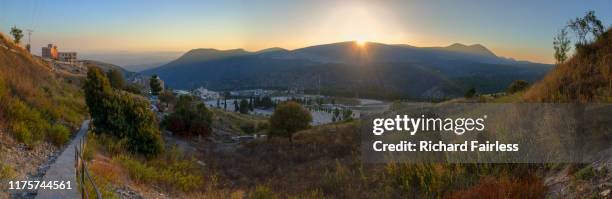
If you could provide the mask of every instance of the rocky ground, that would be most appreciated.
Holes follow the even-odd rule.
[[[550,172],[545,179],[545,184],[548,189],[547,197],[552,198],[612,198],[612,148],[608,149],[608,150],[601,152],[597,159],[593,163],[581,165],[571,164],[564,165],[559,169]]]
[[[10,167],[13,170],[11,178],[5,180],[39,180],[42,178],[46,171],[55,160],[59,154],[60,151],[58,147],[46,142],[42,143],[31,149],[30,149],[22,143],[19,143],[4,131],[0,130],[0,162],[6,166]],[[36,194],[32,192],[15,192],[11,193],[5,192],[6,188],[2,187],[3,192],[0,192],[0,198],[4,198],[9,196],[10,194],[12,198],[33,198]],[[5,186],[6,184],[1,185]]]

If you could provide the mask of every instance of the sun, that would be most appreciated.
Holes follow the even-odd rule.
[[[355,42],[358,46],[362,47],[366,45],[367,41],[363,39],[359,38],[361,39],[356,39]]]

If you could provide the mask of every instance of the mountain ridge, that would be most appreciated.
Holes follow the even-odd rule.
[[[519,62],[497,56],[480,44],[469,45],[455,44],[450,47],[419,47],[392,45],[373,42],[368,42],[362,46],[352,41],[311,46],[290,50],[276,48],[251,52],[242,49],[222,50],[208,49],[190,51],[180,58],[160,67],[143,71],[145,75],[157,74],[166,81],[166,85],[174,88],[187,89],[208,85],[212,89],[233,89],[249,87],[298,87],[308,89],[318,89],[314,82],[321,80],[322,88],[332,90],[341,91],[353,88],[353,90],[383,90],[392,91],[402,96],[411,96],[417,98],[429,98],[433,96],[460,96],[468,87],[475,87],[484,92],[500,92],[513,80],[522,79],[533,81],[542,76],[550,69],[550,65],[527,62]],[[474,77],[482,77],[480,82],[474,80]]]

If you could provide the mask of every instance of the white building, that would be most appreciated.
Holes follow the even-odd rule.
[[[173,93],[178,96],[185,95],[190,95],[192,94],[188,91],[184,90],[173,90]]]
[[[60,61],[68,62],[73,63],[75,63],[77,60],[77,53],[75,52],[58,52],[58,56]]]
[[[220,96],[219,92],[212,91],[202,87],[199,87],[193,91],[193,94],[201,98],[202,99],[206,100],[211,99],[216,99],[220,98]]]

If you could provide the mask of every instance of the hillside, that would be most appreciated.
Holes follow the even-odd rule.
[[[564,63],[558,65],[540,81],[527,91],[523,98],[525,101],[548,102],[612,102],[612,34],[610,29],[594,42],[579,48],[575,55]]]
[[[475,87],[481,92],[498,92],[503,90],[513,81],[519,79],[534,81],[542,77],[550,69],[549,65],[515,61],[495,56],[492,52],[481,45],[470,45],[455,44],[447,47],[423,48],[401,45],[390,45],[378,43],[368,43],[363,47],[359,47],[353,42],[336,43],[314,46],[293,50],[287,50],[276,48],[255,52],[248,52],[241,49],[224,51],[209,49],[199,49],[193,50],[176,60],[158,68],[143,71],[144,74],[157,74],[165,81],[166,85],[174,88],[187,89],[205,85],[212,89],[271,88],[283,88],[296,87],[314,91],[320,88],[324,94],[386,98],[406,97],[421,99],[460,96],[471,87]]]
[[[84,60],[84,65],[89,68],[90,67],[97,67],[101,69],[105,72],[112,69],[116,69],[122,72],[125,77],[128,78],[134,76],[136,73],[129,71],[120,66],[119,66],[112,64],[99,61],[89,60]]]
[[[0,34],[0,171],[0,180],[37,178],[46,167],[41,167],[69,138],[70,134],[84,118],[86,109],[78,81],[64,79],[65,73],[57,73],[51,72],[51,67],[39,59],[33,57],[22,48],[9,41],[5,35]],[[6,196],[4,192],[0,192],[0,197]]]

